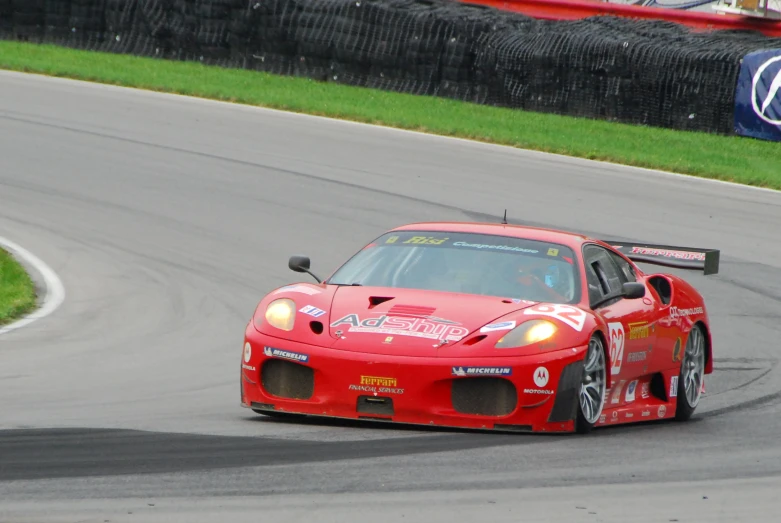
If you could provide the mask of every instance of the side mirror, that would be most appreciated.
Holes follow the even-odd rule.
[[[639,282],[627,282],[622,285],[623,296],[628,299],[636,299],[644,297],[646,293],[646,289],[644,284]]]
[[[288,267],[293,271],[303,273],[309,271],[311,262],[309,257],[303,256],[290,256]]]
[[[319,284],[322,281],[314,274],[310,270],[310,258],[306,256],[290,256],[288,266],[292,271],[302,273],[307,273],[311,275]]]

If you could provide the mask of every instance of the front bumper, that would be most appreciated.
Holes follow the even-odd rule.
[[[483,358],[434,358],[389,356],[332,349],[294,342],[257,333],[250,325],[245,335],[245,344],[252,346],[249,361],[241,360],[241,404],[258,412],[270,411],[352,419],[367,419],[412,424],[523,432],[572,432],[574,427],[583,362],[587,346],[563,349],[519,357]]]

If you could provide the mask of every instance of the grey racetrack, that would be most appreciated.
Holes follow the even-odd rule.
[[[49,264],[63,280],[67,299],[53,315],[0,336],[0,518],[1,522],[54,521],[117,521],[518,522],[659,522],[776,521],[781,507],[781,351],[781,194],[606,164],[330,120],[139,91],[2,72],[0,76],[0,235],[24,246]],[[287,423],[259,417],[239,406],[239,365],[243,329],[260,297],[271,288],[303,278],[286,267],[290,254],[310,255],[315,273],[326,275],[364,243],[392,226],[420,220],[500,220],[506,207],[509,222],[569,228],[599,237],[722,249],[721,272],[715,276],[685,273],[704,293],[714,326],[716,367],[694,420],[598,430],[588,437],[509,435],[338,422]]]

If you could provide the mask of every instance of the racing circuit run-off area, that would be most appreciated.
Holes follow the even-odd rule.
[[[776,522],[781,508],[781,379],[778,343],[781,312],[781,196],[774,190],[340,120],[22,72],[0,71],[0,244],[34,304],[0,326],[0,522],[208,522],[217,521],[420,522]],[[287,57],[325,53],[316,46],[288,47],[304,37],[259,23],[278,15],[303,27],[317,26],[310,2],[263,2],[252,12],[247,2],[48,2],[44,24],[39,4],[0,3],[0,35],[44,34],[86,48],[110,45],[92,37],[120,27],[146,27],[121,34],[118,52],[149,56],[160,42],[166,53],[190,30],[192,45],[228,62],[248,50],[285,68]],[[724,70],[735,78],[707,118],[734,134],[735,98],[745,53],[760,37],[747,33]],[[257,33],[264,46],[209,47],[206,13],[234,21],[230,34]],[[375,0],[364,9],[403,9],[452,36],[452,26],[433,18],[444,6]],[[357,14],[330,0],[317,9],[331,17],[331,32],[346,32]],[[6,261],[2,263],[0,297],[10,296]],[[69,35],[53,28],[105,21]],[[421,42],[424,26],[411,24],[407,40]],[[387,53],[388,86],[400,77]],[[511,10],[493,14],[506,30]],[[680,98],[672,108],[682,115],[688,107]],[[620,102],[627,115],[643,110]],[[420,51],[416,68],[432,57]],[[364,62],[364,74],[381,67]],[[465,76],[459,89],[475,88]],[[774,137],[753,139],[773,146]]]

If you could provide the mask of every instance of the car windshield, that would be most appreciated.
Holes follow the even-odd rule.
[[[514,299],[558,303],[573,303],[579,299],[579,279],[572,250],[564,245],[496,235],[426,231],[396,231],[387,233],[368,245],[337,270],[327,283],[341,285],[356,285],[429,290],[494,296]]]

